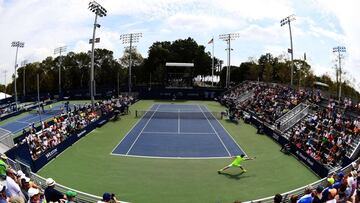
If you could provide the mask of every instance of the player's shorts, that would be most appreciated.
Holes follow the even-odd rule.
[[[228,167],[241,167],[241,165],[231,164],[229,164]]]

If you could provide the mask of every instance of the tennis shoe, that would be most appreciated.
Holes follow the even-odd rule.
[[[244,169],[243,172],[246,173],[248,171]]]
[[[218,174],[221,174],[221,171],[219,169]]]

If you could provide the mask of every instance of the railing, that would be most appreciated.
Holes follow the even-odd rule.
[[[10,150],[10,148],[14,147],[14,143],[12,133],[9,131],[5,129],[1,128],[0,129],[0,143],[2,143],[6,148],[7,146]]]
[[[15,161],[8,158],[7,160],[7,164],[11,166],[13,169],[17,170],[21,170],[33,181],[44,190],[47,186],[46,183],[46,179],[37,174],[30,171],[30,167],[23,163],[17,160]],[[57,183],[56,184],[55,188],[60,191],[60,192],[65,193],[69,190],[74,191],[77,193],[77,202],[80,203],[95,203],[101,200],[103,198],[102,197],[90,194],[70,188]],[[129,203],[122,201],[118,201],[118,203]]]
[[[351,154],[349,158],[352,159],[354,159],[357,154],[359,153],[360,149],[360,142],[359,140],[355,148]]]
[[[294,115],[290,118],[282,125],[280,127],[280,131],[283,132],[284,132],[290,128],[294,125],[300,120],[306,116],[309,112],[309,106],[306,106],[306,107],[296,114]]]
[[[303,109],[307,107],[307,105],[303,103],[301,103],[286,113],[278,119],[275,121],[275,125],[276,124],[280,122],[281,124],[286,122],[289,119],[298,113]]]
[[[241,103],[242,102],[247,100],[254,95],[254,91],[247,91],[246,93],[240,96],[237,100],[237,102]]]
[[[300,197],[302,196],[306,187],[311,186],[313,187],[311,188],[315,188],[320,185],[322,186],[326,186],[327,182],[327,178],[324,178],[308,185],[286,192],[281,194],[283,198],[282,202],[285,203],[289,202],[289,198],[293,195],[297,195]],[[246,201],[245,203],[272,203],[274,198],[274,196],[270,196],[270,197],[263,198],[250,201]],[[352,164],[349,164],[349,165],[339,170],[338,172],[341,171],[347,173],[351,170],[352,166]],[[359,159],[355,161],[358,165],[360,159]]]

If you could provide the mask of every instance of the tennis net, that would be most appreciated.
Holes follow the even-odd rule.
[[[210,119],[208,120],[214,119],[221,120],[223,116],[223,112],[203,112],[199,111],[195,112],[181,111],[161,111],[141,110],[136,110],[135,113],[135,117],[161,119]]]

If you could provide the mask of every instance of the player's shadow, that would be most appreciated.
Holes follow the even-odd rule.
[[[247,173],[242,172],[239,172],[234,174],[230,173],[222,172],[221,175],[223,175],[227,177],[228,178],[238,180],[248,177],[250,177],[245,175]]]

